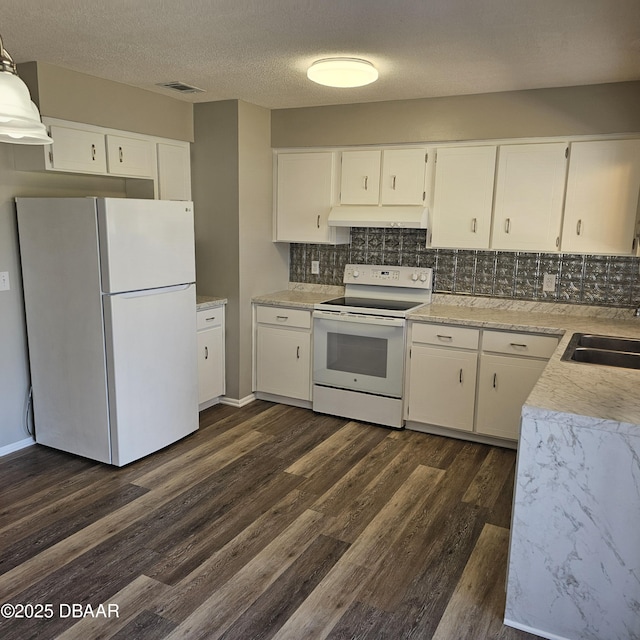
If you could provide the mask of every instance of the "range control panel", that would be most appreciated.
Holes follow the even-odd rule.
[[[343,284],[355,284],[384,286],[407,287],[419,289],[431,289],[432,281],[432,268],[374,265],[363,265],[347,264],[345,270]]]

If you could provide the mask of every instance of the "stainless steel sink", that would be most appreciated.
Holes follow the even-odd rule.
[[[574,333],[560,360],[632,369],[640,369],[640,339],[579,333]]]

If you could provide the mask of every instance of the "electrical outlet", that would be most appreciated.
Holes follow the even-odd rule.
[[[554,292],[556,288],[556,278],[557,280],[556,274],[545,273],[543,280],[543,292]]]
[[[319,265],[319,261],[317,260],[312,260],[311,263],[311,274],[318,275],[320,272]]]
[[[9,272],[0,272],[0,291],[3,291],[10,290]]]

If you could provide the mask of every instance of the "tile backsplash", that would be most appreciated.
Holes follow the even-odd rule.
[[[623,256],[492,251],[486,250],[426,249],[426,230],[363,228],[352,228],[349,245],[290,244],[290,281],[330,285],[341,285],[345,265],[349,263],[432,267],[434,271],[434,292],[444,293],[619,307],[636,307],[640,302],[640,258]],[[556,274],[556,285],[553,292],[543,292],[543,279],[545,274]],[[319,260],[320,275],[311,274],[311,260]]]

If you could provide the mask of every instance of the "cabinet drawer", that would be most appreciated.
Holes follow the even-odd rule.
[[[305,310],[282,307],[258,306],[256,318],[258,323],[265,324],[272,324],[284,326],[311,329],[311,312]]]
[[[414,323],[412,329],[412,342],[476,350],[479,344],[479,337],[480,331],[476,329],[437,324],[432,324]]]
[[[530,334],[515,333],[485,330],[483,334],[482,343],[482,350],[492,352],[526,356],[540,358],[550,358],[557,346],[558,342],[558,338],[551,336],[545,336]]]
[[[203,310],[197,312],[197,330],[203,330],[212,327],[221,326],[224,313],[224,306]]]

